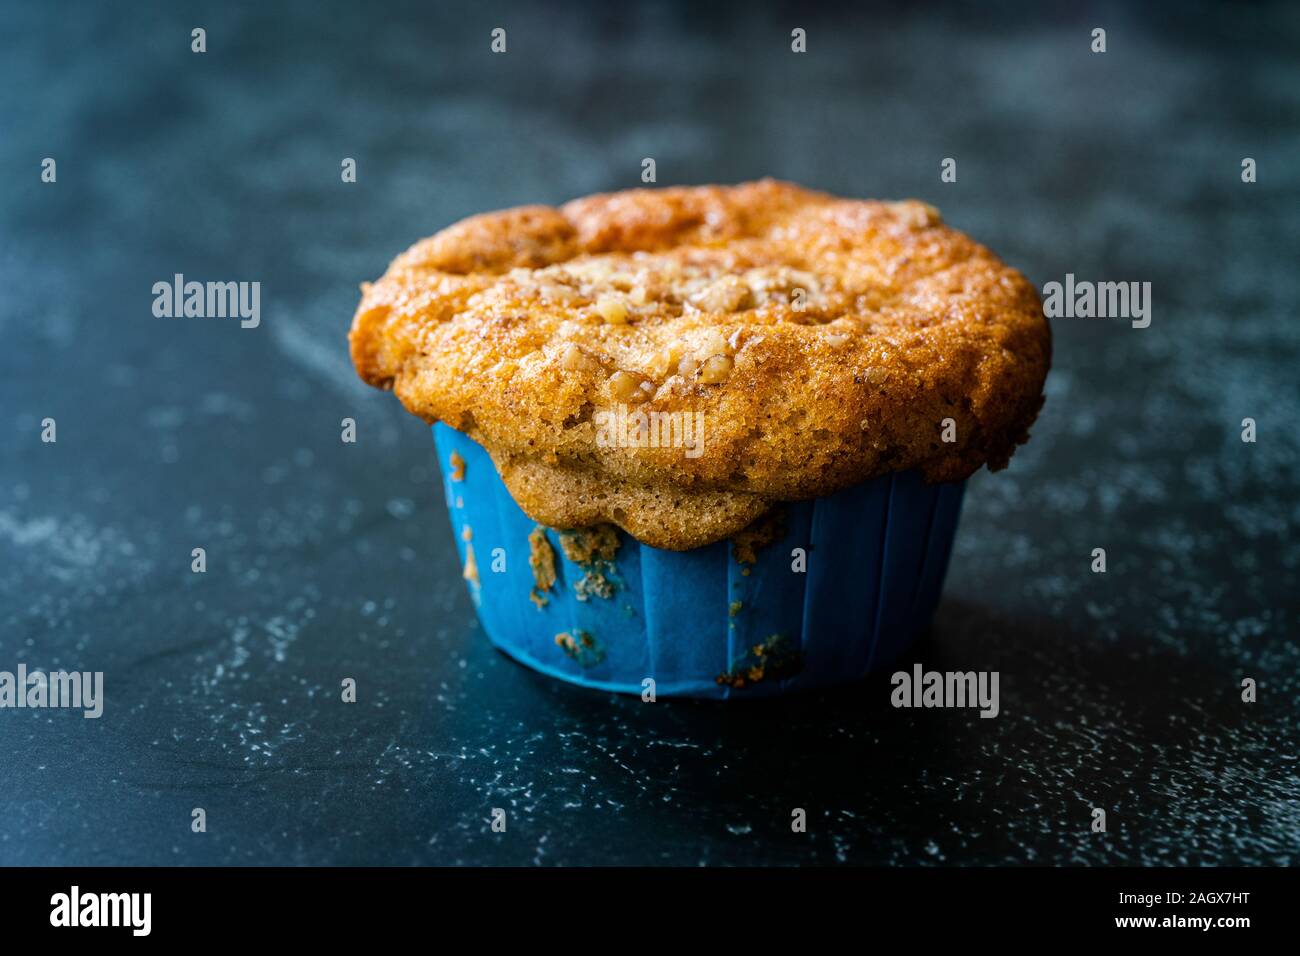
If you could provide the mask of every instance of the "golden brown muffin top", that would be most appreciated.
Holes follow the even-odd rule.
[[[409,410],[429,422],[441,420],[486,446],[520,508],[542,524],[566,529],[610,521],[655,548],[688,549],[733,535],[780,501],[819,497],[884,473],[918,468],[929,481],[963,480],[982,465],[1003,467],[1037,415],[1050,356],[1050,335],[1035,288],[981,245],[943,224],[936,209],[924,203],[848,200],[770,180],[739,185],[628,191],[577,199],[561,207],[525,206],[468,218],[418,243],[397,258],[379,281],[367,284],[349,336],[353,361],[365,382],[394,390]],[[695,425],[702,426],[702,443],[688,447]]]

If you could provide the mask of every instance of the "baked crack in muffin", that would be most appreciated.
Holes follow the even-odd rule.
[[[959,482],[981,467],[1004,467],[1042,405],[1050,352],[1050,334],[1034,286],[981,245],[943,224],[937,211],[925,203],[848,200],[768,179],[743,185],[629,191],[578,199],[559,207],[531,206],[471,217],[421,241],[397,258],[379,281],[367,284],[349,336],[353,361],[365,382],[394,391],[408,409],[428,422],[443,422],[485,447],[515,501],[535,522],[557,529],[612,523],[652,548],[688,551],[734,535],[779,503],[824,497],[882,475],[916,470],[929,482]],[[702,415],[703,439],[695,456],[678,447],[629,447],[597,441],[599,414],[622,407],[636,412]]]

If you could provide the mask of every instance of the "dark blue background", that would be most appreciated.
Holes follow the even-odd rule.
[[[0,711],[0,863],[1296,863],[1300,830],[1296,526],[1300,518],[1300,240],[1300,20],[1293,5],[1125,7],[1072,4],[927,13],[913,8],[501,5],[5,4],[0,13],[0,665],[106,671],[106,713]],[[358,289],[410,243],[471,212],[638,185],[642,157],[656,158],[660,185],[773,176],[849,195],[924,198],[1032,278],[1152,281],[1153,325],[1061,319],[1045,411],[1008,471],[972,480],[943,605],[916,657],[928,667],[1000,670],[1002,715],[890,709],[887,674],[847,691],[749,707],[641,701],[579,691],[531,674],[489,649],[461,585],[427,428],[352,375],[344,341]],[[174,275],[262,282],[262,325],[153,318],[151,285]],[[1109,833],[1089,832],[1091,806],[1107,808]],[[360,702],[339,703],[340,679],[357,678]],[[338,441],[343,416],[360,423],[357,445]],[[508,28],[509,53],[489,53],[494,26]],[[491,807],[510,812],[507,834],[489,832]],[[1092,27],[1108,29],[1108,53],[1089,53]],[[1107,548],[1109,573],[1089,573],[1092,548]],[[1240,703],[1242,677],[1259,680],[1259,702]],[[190,53],[191,27],[206,27],[208,53]],[[793,26],[808,30],[808,53],[788,51]],[[208,573],[190,573],[191,548],[207,548]],[[359,182],[340,182],[340,159],[357,158]],[[958,183],[939,182],[942,158],[958,159]],[[1244,156],[1259,161],[1258,184],[1239,181]],[[808,810],[808,834],[790,833],[792,808]],[[190,833],[191,808],[207,809],[208,833]],[[45,156],[58,159],[58,184],[39,182]],[[1258,420],[1257,444],[1238,440],[1243,417]],[[44,417],[58,420],[58,444],[39,441]]]

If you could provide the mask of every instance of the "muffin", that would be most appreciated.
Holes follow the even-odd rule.
[[[558,208],[529,206],[472,217],[412,246],[364,293],[349,336],[353,361],[363,381],[394,390],[408,410],[431,423],[465,578],[487,635],[500,649],[534,668],[576,683],[618,691],[706,697],[761,696],[855,679],[896,657],[928,622],[940,594],[966,478],[982,466],[1003,468],[1039,412],[1051,336],[1034,286],[981,245],[943,224],[936,209],[924,203],[847,200],[768,180],[735,186],[634,190],[579,199]]]

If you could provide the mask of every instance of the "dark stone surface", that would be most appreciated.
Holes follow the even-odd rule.
[[[1295,7],[1092,9],[1085,15],[992,8],[945,16],[906,8],[711,12],[661,6],[621,18],[604,9],[298,7],[289,13],[212,3],[199,8],[5,5],[0,13],[0,332],[0,665],[105,671],[108,704],[97,722],[68,711],[0,711],[0,863],[1296,863],[1300,821],[1297,745],[1300,420],[1299,224],[1300,26]],[[780,176],[849,195],[926,198],[1032,278],[1152,281],[1153,324],[1060,319],[1047,405],[1030,442],[1006,472],[972,480],[942,610],[914,658],[933,668],[1000,670],[1002,715],[891,709],[887,675],[846,691],[761,705],[653,704],[578,691],[529,673],[489,649],[461,585],[426,427],[353,379],[343,343],[358,287],[411,242],[470,212],[637,185],[642,156],[656,157],[660,185]],[[262,281],[262,325],[153,318],[151,285],[179,271],[192,278]],[[509,54],[489,54],[488,32],[508,28]],[[1091,806],[1108,810],[1109,834],[1089,833]],[[809,53],[789,53],[791,27],[808,29]],[[340,704],[339,681],[357,678],[360,703]],[[489,832],[490,807],[509,810],[508,833]],[[209,53],[190,53],[190,27],[206,27]],[[1089,53],[1091,27],[1108,29],[1108,53]],[[358,420],[358,445],[338,441],[343,416]],[[359,183],[339,182],[343,156],[359,160]],[[1089,573],[1092,548],[1107,548],[1109,573]],[[958,183],[940,184],[939,161],[958,159]],[[1240,183],[1242,157],[1259,161],[1259,183]],[[58,159],[57,185],[38,181],[44,156]],[[789,832],[793,807],[808,809],[809,833]],[[190,573],[190,550],[207,548],[208,573]],[[1239,701],[1244,676],[1259,680],[1259,702]],[[190,833],[191,808],[207,809],[208,833]],[[1242,418],[1258,420],[1258,443],[1239,441]],[[42,418],[57,419],[57,444],[39,441]]]

